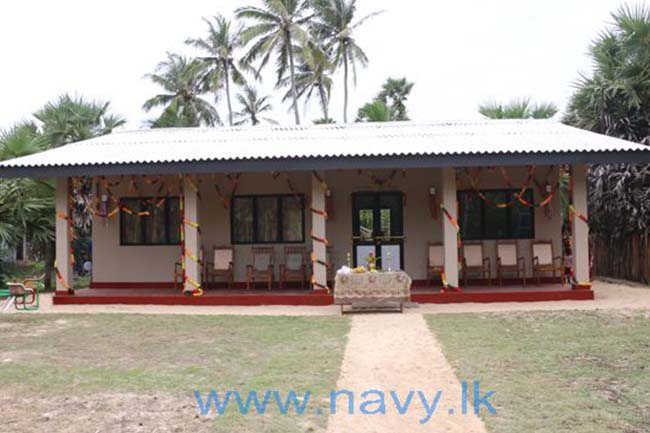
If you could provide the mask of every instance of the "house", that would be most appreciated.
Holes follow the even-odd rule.
[[[406,122],[335,125],[157,129],[119,132],[0,163],[0,177],[56,177],[57,303],[266,304],[331,304],[331,272],[343,265],[364,265],[370,251],[377,256],[379,267],[405,270],[413,279],[415,302],[518,301],[594,298],[590,286],[586,164],[650,161],[650,150],[645,146],[577,129],[550,120],[478,120],[447,122]],[[87,208],[94,214],[92,288],[70,290],[72,276],[70,215],[71,197],[83,181],[94,191]],[[560,285],[560,273],[545,272],[540,284],[533,278],[533,244],[538,241],[551,242],[553,256],[563,255],[563,210],[560,198],[560,180],[570,178],[572,267],[574,285]],[[310,283],[290,288],[277,288],[278,269],[286,246],[304,246],[309,253]],[[245,289],[252,250],[260,246],[272,247],[275,254],[273,289]],[[233,249],[233,286],[205,281],[205,264],[214,261],[214,246]],[[525,272],[497,285],[497,245],[505,240],[515,246]],[[461,267],[466,248],[480,243],[482,257],[491,274],[471,274],[466,285]],[[428,245],[442,243],[444,278],[431,278],[427,273]]]

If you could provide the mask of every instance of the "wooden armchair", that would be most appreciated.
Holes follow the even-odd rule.
[[[285,282],[299,282],[302,288],[307,287],[307,252],[305,246],[286,246],[284,248],[283,255],[284,259],[282,264],[279,267],[279,287],[283,288]]]
[[[537,284],[541,283],[541,274],[546,273],[552,273],[554,279],[558,272],[564,285],[564,270],[562,266],[562,258],[559,256],[555,256],[553,252],[553,245],[551,241],[547,241],[533,240],[531,244],[533,263],[533,278],[537,278]]]
[[[503,273],[515,273],[517,278],[523,278],[523,285],[526,286],[526,277],[525,260],[523,256],[519,256],[518,249],[518,245],[516,241],[497,241],[497,277],[499,281],[499,285],[503,285]]]
[[[432,286],[434,283],[434,278],[438,277],[441,278],[444,271],[444,247],[442,243],[428,243],[427,268],[427,279]]]
[[[216,282],[216,278],[223,278],[227,284],[227,288],[231,288],[234,282],[234,277],[233,264],[234,260],[233,255],[233,248],[228,246],[214,246],[213,262],[205,262],[204,280],[205,282],[214,284]]]
[[[275,255],[273,247],[252,247],[251,252],[250,263],[247,267],[247,289],[250,289],[257,281],[265,281],[269,290],[272,288],[274,276],[274,267]]]
[[[463,247],[462,270],[463,278],[465,286],[467,286],[468,276],[471,273],[475,273],[480,274],[481,278],[487,278],[488,285],[491,285],[491,266],[489,257],[485,257],[484,254],[483,243],[479,244],[465,244]]]

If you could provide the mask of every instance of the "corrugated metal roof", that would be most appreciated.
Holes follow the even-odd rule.
[[[128,164],[149,164],[206,161],[221,161],[309,158],[400,156],[524,154],[567,152],[624,152],[637,151],[650,154],[650,147],[570,127],[551,120],[478,120],[472,121],[358,123],[342,125],[284,126],[269,126],[218,128],[180,128],[122,131],[16,159],[0,162],[0,168],[59,167]]]

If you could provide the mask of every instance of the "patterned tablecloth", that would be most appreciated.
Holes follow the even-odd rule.
[[[346,304],[366,302],[406,302],[410,301],[410,291],[412,280],[404,271],[394,271],[392,272],[367,272],[359,274],[344,274],[340,272],[335,276],[334,299],[336,304]]]

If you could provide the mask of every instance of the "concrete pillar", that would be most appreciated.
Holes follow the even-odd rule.
[[[56,248],[55,254],[56,264],[58,271],[56,287],[56,291],[68,291],[72,290],[73,282],[73,267],[71,255],[71,232],[68,218],[72,218],[69,212],[70,188],[70,178],[66,177],[60,177],[56,179],[56,192],[55,201],[56,219],[55,226]]]
[[[186,280],[184,284],[184,292],[194,292],[199,288],[196,286],[201,284],[201,263],[199,262],[201,255],[200,251],[201,245],[201,240],[199,214],[199,204],[198,183],[193,177],[185,176],[183,181],[184,205],[184,223],[185,259],[185,268]]]
[[[452,287],[459,287],[458,248],[458,232],[443,213],[441,219],[443,226],[444,262],[445,274],[448,284]],[[445,209],[456,219],[458,218],[457,202],[456,173],[454,167],[442,168],[442,195],[441,202]]]
[[[326,206],[326,186],[320,181],[324,182],[325,176],[324,171],[312,173],[311,187],[312,243],[312,265],[313,269],[312,284],[314,291],[319,291],[328,290],[327,281],[327,258],[326,245],[322,240],[327,239],[326,234],[326,218],[325,214]]]
[[[574,214],[572,228],[573,266],[575,277],[578,283],[586,283],[590,281],[589,250],[589,228],[587,223]],[[588,217],[587,198],[587,186],[586,177],[587,167],[583,164],[572,166],[571,176],[572,176],[573,187],[572,204],[577,213]]]

